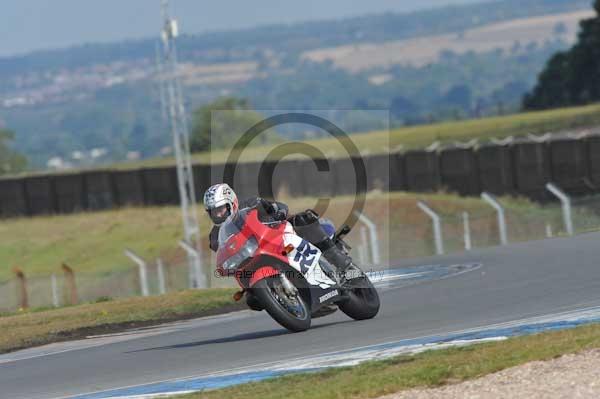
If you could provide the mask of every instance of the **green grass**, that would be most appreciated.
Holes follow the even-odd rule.
[[[132,264],[123,254],[124,248],[129,248],[150,260],[159,255],[171,257],[182,235],[180,211],[178,207],[150,207],[148,208],[129,208],[99,212],[2,220],[0,224],[0,281],[13,277],[12,267],[20,267],[28,276],[45,275],[60,272],[61,263],[66,262],[78,272],[106,272],[131,268]],[[207,230],[206,220],[202,217],[201,224],[203,231]]]
[[[141,297],[72,306],[55,309],[38,309],[34,311],[22,311],[11,314],[0,315],[0,353],[75,338],[82,338],[88,334],[113,332],[137,326],[157,324],[164,322],[202,316],[210,314],[223,313],[235,308],[232,295],[235,290],[227,289],[211,289],[187,291],[152,297]]]
[[[504,138],[510,136],[521,136],[529,134],[539,134],[564,131],[570,129],[600,125],[600,104],[544,111],[530,112],[504,116],[407,127],[387,131],[358,133],[351,136],[352,140],[361,151],[365,150],[371,153],[383,153],[402,145],[405,150],[425,148],[437,140],[443,143],[451,143],[455,141],[467,141],[475,138],[485,142],[492,138]],[[345,156],[346,152],[335,139],[327,138],[307,141],[307,143],[313,145],[332,156]],[[204,163],[222,163],[226,161],[230,151],[222,150],[216,150],[211,153],[196,153],[193,158],[195,162]],[[269,146],[261,146],[247,148],[239,159],[246,161],[264,160],[273,147]],[[116,168],[131,168],[166,165],[173,164],[173,159],[165,158],[118,164]]]
[[[129,270],[136,266],[124,256],[124,249],[129,248],[148,260],[160,257],[168,264],[184,264],[186,257],[177,244],[182,234],[180,210],[177,206],[164,207],[130,208],[90,213],[11,219],[0,222],[0,282],[14,278],[13,267],[23,269],[27,277],[47,276],[53,273],[61,273],[60,265],[64,262],[68,264],[78,273],[104,274]],[[479,237],[489,237],[488,241],[482,241],[476,246],[488,246],[494,243],[496,231],[495,216],[492,209],[479,199],[463,197],[445,193],[431,194],[397,193],[385,194],[369,193],[365,208],[366,214],[375,220],[399,242],[393,246],[392,258],[397,259],[431,254],[431,222],[416,206],[417,199],[423,199],[448,219],[444,223],[446,240],[456,240],[456,245],[447,247],[451,250],[459,250],[462,236],[462,222],[456,218],[466,209],[470,212],[473,224],[474,236],[480,231]],[[504,198],[503,202],[506,206],[514,241],[543,237],[545,221],[551,220],[562,226],[559,207],[548,209],[524,199]],[[325,216],[340,224],[351,211],[353,197],[339,197],[334,199]],[[283,193],[278,198],[289,204],[292,211],[300,211],[315,205],[315,198],[291,198]],[[207,234],[209,227],[204,211],[200,210],[202,233]],[[598,216],[575,213],[576,221],[583,218],[590,224]],[[539,237],[528,237],[531,228],[540,233]],[[358,239],[357,228],[349,239]],[[384,241],[387,234],[381,234]]]
[[[180,211],[178,206],[166,207],[130,208],[98,212],[28,218],[9,219],[0,222],[0,282],[14,278],[13,267],[23,269],[27,277],[47,276],[53,273],[61,273],[60,265],[64,262],[71,266],[77,273],[108,273],[128,270],[136,266],[122,254],[125,248],[130,248],[144,258],[152,260],[160,256],[168,263],[184,263],[185,257],[177,244],[182,234]],[[424,215],[415,206],[417,198],[424,198],[440,211],[450,214],[455,214],[465,209],[485,211],[490,209],[478,199],[463,198],[448,194],[422,195],[402,193],[387,194],[369,194],[365,210],[368,214],[384,223],[392,214],[393,225],[401,226],[405,231],[430,224]],[[350,211],[353,198],[341,197],[335,199],[326,216],[340,223]],[[303,210],[314,205],[316,200],[308,198],[287,198],[280,198],[288,203],[293,211]],[[529,211],[535,208],[535,204],[522,200],[506,201]],[[207,234],[209,227],[204,211],[200,209],[201,221],[201,231]],[[407,244],[414,243],[410,239]]]
[[[477,139],[482,143],[488,142],[491,138],[505,138],[509,136],[522,136],[530,134],[556,133],[571,129],[590,127],[600,125],[600,103],[592,105],[522,113],[510,115],[468,120],[447,122],[398,128],[390,131],[377,131],[351,134],[351,139],[360,151],[367,151],[371,154],[386,153],[401,146],[405,150],[423,149],[437,141],[443,144]],[[346,157],[347,153],[337,140],[332,137],[305,141],[321,150],[329,158]],[[133,169],[147,167],[169,166],[174,164],[174,158],[152,158],[147,160],[121,162],[109,166],[103,169]],[[194,163],[209,164],[220,164],[227,160],[231,151],[227,149],[216,149],[211,152],[194,153],[192,159]],[[239,160],[243,162],[264,161],[276,145],[249,146],[241,155]],[[29,172],[22,175],[44,174],[47,172]],[[76,174],[77,170],[71,170],[67,172]]]
[[[559,356],[600,347],[600,325],[591,325],[573,329],[515,338],[504,341],[443,350],[431,351],[412,356],[403,356],[384,361],[370,362],[351,368],[332,369],[314,374],[294,375],[212,391],[177,397],[184,399],[218,398],[223,399],[244,397],[270,399],[279,398],[292,399],[309,398],[313,399],[366,398],[373,398],[416,387],[433,387],[479,377],[511,367],[537,360],[549,360]]]

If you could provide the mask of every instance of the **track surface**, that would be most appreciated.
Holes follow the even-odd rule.
[[[0,398],[53,398],[226,370],[407,338],[416,338],[590,306],[600,305],[600,234],[595,233],[576,237],[532,242],[437,258],[406,262],[398,266],[406,267],[424,264],[450,264],[480,262],[484,265],[475,271],[450,278],[382,290],[382,311],[375,320],[355,323],[341,314],[315,320],[310,331],[299,334],[288,334],[264,313],[244,312],[235,315],[191,323],[180,328],[165,329],[156,333],[122,341],[109,339],[101,345],[14,361],[0,356]]]

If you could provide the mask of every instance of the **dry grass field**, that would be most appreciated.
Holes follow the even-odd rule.
[[[352,72],[358,72],[377,67],[388,67],[395,64],[421,66],[437,61],[444,50],[449,50],[461,54],[471,51],[478,52],[483,52],[498,48],[510,50],[518,40],[523,46],[532,42],[540,44],[555,37],[554,30],[557,24],[562,23],[566,26],[566,32],[560,37],[567,42],[574,42],[578,29],[578,24],[580,20],[594,16],[595,12],[591,10],[513,20],[484,26],[465,31],[463,34],[449,34],[372,44],[348,45],[330,48],[326,48],[309,51],[303,54],[303,58],[318,62],[330,60],[337,66]]]

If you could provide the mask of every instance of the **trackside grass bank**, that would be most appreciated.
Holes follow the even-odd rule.
[[[160,257],[168,264],[185,263],[185,256],[177,244],[182,234],[180,210],[176,205],[167,207],[128,208],[98,212],[2,220],[0,224],[0,283],[14,278],[13,268],[17,267],[23,270],[27,277],[48,276],[53,273],[62,275],[60,267],[63,261],[73,268],[76,273],[107,274],[131,269],[136,266],[122,253],[127,247],[149,261]],[[485,212],[493,219],[493,210],[477,198],[465,198],[450,194],[372,193],[367,196],[364,212],[382,226],[382,239],[388,227],[385,223],[398,227],[398,232],[389,232],[401,239],[405,246],[392,255],[395,259],[432,254],[424,243],[431,241],[430,221],[416,206],[417,199],[423,199],[443,215],[459,215],[464,209],[473,212],[474,229],[479,228],[474,214]],[[325,215],[337,223],[342,223],[351,211],[354,197],[334,197]],[[526,200],[506,198],[504,203],[522,217],[528,215],[537,219],[545,217],[539,206]],[[291,198],[284,195],[277,198],[289,204],[292,211],[300,211],[314,206],[318,200],[311,198]],[[199,207],[201,218],[201,231],[206,235],[210,229],[204,210]],[[495,231],[486,218],[481,227],[491,231]],[[457,234],[448,232],[447,237],[462,237],[462,232],[457,230]],[[463,224],[457,220],[455,224],[459,227]],[[351,234],[359,234],[357,229]]]
[[[227,289],[211,289],[207,290],[193,290],[152,297],[140,297],[53,309],[21,312],[0,316],[0,353],[56,342],[85,337],[89,335],[118,332],[127,329],[216,314],[225,313],[243,308],[232,300],[232,295],[235,290]]]
[[[567,108],[545,111],[529,112],[505,116],[405,127],[384,131],[378,131],[352,134],[351,139],[360,150],[372,153],[384,153],[401,146],[404,150],[425,148],[434,142],[449,143],[474,139],[485,142],[492,138],[516,137],[531,134],[553,133],[600,125],[600,104]],[[330,156],[347,156],[346,150],[333,138],[308,140],[307,143],[318,148]],[[240,161],[263,161],[276,145],[262,145],[246,148],[241,155]],[[193,157],[194,162],[207,163],[213,162],[220,163],[228,159],[229,151],[214,149],[211,153],[196,153]],[[172,165],[175,161],[170,158],[157,159],[113,165],[115,168],[122,169],[168,165]]]
[[[412,356],[403,356],[387,360],[367,363],[354,367],[334,369],[312,374],[293,375],[229,388],[176,397],[184,399],[208,399],[213,398],[224,399],[244,397],[270,399],[268,398],[305,399],[373,398],[416,387],[432,387],[464,381],[536,360],[549,360],[562,355],[600,347],[600,325],[590,325],[573,329],[515,338],[493,343],[481,344],[465,347],[431,351]]]

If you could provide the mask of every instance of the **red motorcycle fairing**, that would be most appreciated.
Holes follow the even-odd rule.
[[[258,210],[251,210],[247,215],[243,226],[239,232],[228,238],[223,248],[220,248],[217,254],[217,269],[220,275],[225,276],[230,275],[234,275],[238,282],[242,287],[249,288],[261,280],[280,273],[275,264],[280,262],[287,264],[287,257],[283,253],[284,248],[283,235],[287,222],[271,225],[267,225],[261,222],[258,218]],[[254,238],[259,245],[251,260],[242,265],[239,269],[228,271],[222,267],[223,263],[236,254],[246,243],[250,238]],[[266,256],[272,259],[272,265],[263,264],[257,264],[258,260]]]
[[[251,277],[248,283],[248,287],[251,288],[257,283],[262,280],[269,277],[280,274],[279,270],[271,266],[261,266],[253,272]]]
[[[284,235],[287,222],[270,225],[266,225],[258,220],[258,210],[252,210],[246,214],[243,226],[239,226],[239,231],[228,238],[219,249],[217,256],[218,271],[223,276],[234,276],[242,288],[247,289],[251,288],[263,279],[280,274],[285,274],[300,290],[306,301],[310,304],[312,311],[316,311],[322,306],[339,300],[340,292],[337,287],[323,289],[318,286],[312,286],[307,283],[304,276],[290,265],[286,249],[284,245]],[[249,239],[256,239],[258,247],[251,258],[242,263],[234,270],[226,270],[221,266],[230,258],[236,255]]]

